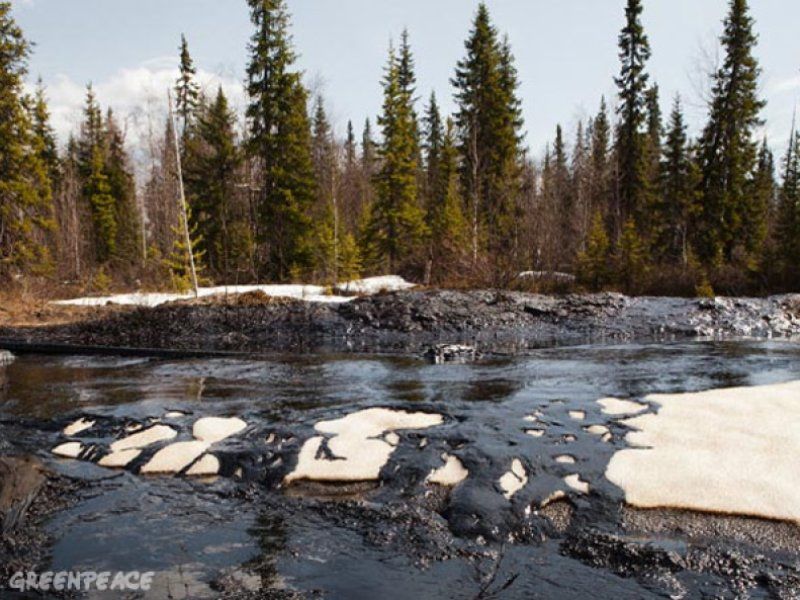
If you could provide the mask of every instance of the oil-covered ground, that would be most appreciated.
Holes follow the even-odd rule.
[[[15,472],[36,471],[21,483],[32,499],[22,522],[6,528],[0,548],[1,578],[12,569],[156,571],[152,598],[650,598],[796,598],[800,592],[800,528],[793,524],[671,511],[640,511],[624,506],[622,493],[603,477],[613,452],[625,448],[625,428],[600,410],[596,400],[607,397],[641,399],[648,394],[786,382],[800,379],[800,345],[786,341],[675,341],[637,344],[599,344],[531,349],[512,357],[486,356],[468,364],[434,365],[413,356],[327,354],[274,356],[270,358],[170,359],[24,355],[7,367],[0,399],[0,456],[16,458]],[[398,433],[397,446],[376,482],[344,485],[284,484],[315,424],[376,406],[443,415],[441,425]],[[96,423],[79,437],[87,447],[105,445],[129,428],[159,420],[185,435],[200,417],[240,417],[248,428],[213,447],[222,467],[218,477],[146,476],[138,472],[151,450],[122,471],[99,468],[91,451],[76,460],[54,458],[50,450],[66,440],[62,429],[82,416]],[[470,474],[452,490],[425,482],[445,454],[458,457]],[[516,459],[524,466],[525,482],[508,500],[500,483]],[[563,483],[573,474],[589,487],[582,492]],[[610,437],[590,432],[592,425],[608,426]],[[542,502],[558,490],[564,497],[541,508]]]

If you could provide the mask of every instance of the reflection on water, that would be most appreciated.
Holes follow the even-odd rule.
[[[287,357],[283,360],[170,360],[23,356],[6,369],[7,386],[0,386],[0,439],[18,449],[46,456],[55,428],[74,415],[88,413],[116,419],[159,417],[174,409],[196,416],[237,414],[261,428],[280,427],[302,437],[314,422],[375,405],[440,412],[452,423],[441,432],[425,432],[436,452],[425,454],[407,447],[398,450],[399,457],[433,461],[440,448],[460,449],[466,461],[486,470],[487,478],[517,455],[524,456],[534,471],[548,458],[535,455],[573,431],[567,412],[583,408],[590,419],[599,415],[593,402],[602,397],[640,397],[647,394],[781,382],[800,378],[800,346],[777,342],[724,342],[648,345],[567,347],[536,350],[520,357],[461,365],[432,365],[408,358],[335,356]],[[363,522],[364,514],[336,510],[320,499],[296,497],[225,478],[204,482],[110,473],[90,464],[53,462],[60,471],[97,480],[90,494],[72,509],[58,515],[48,528],[57,540],[51,561],[55,569],[102,568],[152,570],[170,574],[181,568],[207,587],[193,595],[215,597],[208,583],[227,576],[237,580],[245,570],[263,587],[323,590],[331,598],[474,597],[482,589],[473,564],[456,559],[428,560],[404,557],[386,541],[380,520],[395,518],[381,512],[390,490],[377,490],[363,507],[376,511],[375,523]],[[558,593],[591,597],[593,579],[607,577],[559,554],[556,548],[523,545],[509,550],[499,574],[525,573],[514,581],[520,597],[558,597]],[[525,434],[523,418],[538,410],[546,412],[547,437],[539,441]],[[634,582],[611,580],[603,584],[620,597],[646,597],[650,594]],[[598,451],[592,446],[578,447],[574,455],[588,464]],[[401,479],[431,466],[428,462],[404,467],[396,476]],[[404,533],[422,544],[426,525],[418,532],[404,522]],[[33,419],[34,425],[19,425],[19,418]],[[497,459],[499,466],[485,462],[486,455]],[[471,496],[495,491],[474,489]]]

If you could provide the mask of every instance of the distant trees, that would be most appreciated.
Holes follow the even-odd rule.
[[[24,92],[23,81],[26,74],[30,46],[10,14],[11,6],[9,2],[0,2],[0,280],[7,280],[14,276],[31,272],[46,275],[53,267],[46,238],[53,228],[52,185],[53,165],[47,163],[50,141],[42,97],[31,99]]]
[[[248,49],[246,114],[236,115],[223,89],[204,90],[185,35],[180,38],[173,110],[178,120],[156,123],[147,140],[150,163],[137,189],[123,128],[111,110],[102,108],[89,85],[80,129],[60,151],[52,129],[43,86],[28,96],[23,87],[30,47],[11,17],[9,2],[0,4],[0,279],[55,275],[98,289],[111,284],[183,288],[186,284],[188,253],[178,186],[178,158],[183,168],[192,251],[205,280],[221,283],[299,280],[333,284],[363,275],[395,272],[429,285],[533,286],[544,291],[569,287],[558,271],[576,275],[579,289],[617,289],[631,293],[703,293],[797,289],[800,279],[800,134],[793,127],[790,146],[777,165],[767,140],[755,139],[764,102],[758,96],[757,38],[746,0],[730,0],[721,40],[724,61],[713,76],[708,122],[697,139],[690,134],[680,98],[664,116],[659,88],[646,71],[652,52],[643,24],[643,0],[625,0],[614,102],[601,98],[597,112],[570,131],[559,125],[541,160],[529,155],[525,147],[518,75],[510,42],[494,25],[485,2],[479,4],[451,81],[456,107],[453,115],[444,114],[436,95],[418,92],[415,59],[408,30],[390,50],[382,83],[383,103],[376,121],[367,119],[360,131],[348,120],[341,139],[320,93],[312,101],[296,64],[286,0],[247,0],[253,29]]]

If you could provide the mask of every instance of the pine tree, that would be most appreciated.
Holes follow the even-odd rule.
[[[32,113],[33,132],[36,138],[36,142],[40,149],[39,157],[46,167],[51,183],[55,186],[58,182],[60,171],[60,163],[55,132],[50,122],[50,114],[47,104],[44,86],[40,77],[37,82],[37,86],[33,100]]]
[[[591,160],[591,214],[600,211],[604,216],[610,214],[610,198],[611,194],[610,185],[610,154],[611,128],[608,117],[608,111],[605,98],[602,98],[599,111],[592,123]]]
[[[357,151],[355,135],[353,125],[351,120],[348,120],[347,127],[347,134],[345,142],[345,167],[348,169],[355,169],[357,158]]]
[[[376,253],[373,259],[377,267],[392,272],[407,265],[413,260],[425,233],[422,210],[419,205],[418,190],[419,149],[416,137],[417,126],[413,111],[413,100],[401,85],[400,68],[394,48],[390,48],[388,64],[383,84],[384,90],[384,101],[382,114],[379,121],[384,136],[379,150],[382,166],[375,177],[376,197],[370,211],[368,230],[369,247]]]
[[[800,282],[800,132],[793,127],[787,152],[783,162],[782,180],[779,197],[776,231],[778,239],[778,259],[785,283],[795,288]]]
[[[105,122],[105,132],[106,138],[103,149],[105,163],[104,172],[107,178],[111,196],[114,200],[114,219],[116,223],[116,236],[114,244],[118,261],[129,266],[138,264],[142,257],[141,228],[141,221],[136,201],[135,181],[129,163],[129,158],[125,149],[123,134],[116,122],[112,112],[109,108]]]
[[[469,207],[472,230],[472,249],[474,263],[486,251],[495,263],[493,271],[495,279],[504,279],[510,275],[517,249],[518,200],[521,185],[520,150],[522,121],[519,101],[516,95],[518,84],[512,56],[508,43],[499,41],[485,4],[481,3],[465,46],[467,55],[458,64],[452,83],[456,89],[455,95],[458,106],[456,121],[458,127],[462,185]]]
[[[284,0],[248,0],[255,32],[250,42],[250,60],[247,71],[250,103],[246,113],[250,125],[249,150],[256,163],[259,180],[256,201],[256,239],[259,246],[257,255],[259,272],[262,277],[280,281],[307,273],[312,267],[312,222],[309,214],[316,196],[311,147],[310,123],[307,112],[307,94],[298,72],[292,70],[295,58],[289,33],[289,17]]]
[[[724,63],[714,76],[713,96],[710,107],[710,118],[701,138],[702,184],[702,208],[698,233],[697,248],[701,258],[708,263],[729,262],[733,257],[735,248],[742,245],[747,253],[754,253],[761,244],[762,224],[748,222],[747,216],[756,212],[750,204],[753,200],[753,177],[757,164],[757,145],[753,138],[754,129],[761,123],[759,116],[764,104],[757,96],[760,69],[753,53],[757,40],[746,0],[730,0],[730,11],[724,22],[724,31],[721,41],[725,54]]]
[[[187,200],[191,209],[191,227],[196,232],[198,250],[204,257],[210,275],[227,282],[232,280],[233,274],[245,268],[252,244],[246,224],[246,215],[235,206],[235,189],[238,171],[242,158],[236,142],[236,116],[229,106],[228,100],[220,86],[213,101],[208,105],[201,103],[198,108],[196,125],[186,147],[185,171]]]
[[[686,265],[688,261],[690,249],[689,244],[691,225],[697,210],[696,193],[697,179],[695,175],[695,162],[692,158],[680,98],[676,97],[670,117],[661,164],[659,201],[654,208],[652,236],[655,258],[666,263],[679,261]]]
[[[115,202],[106,171],[105,159],[102,147],[98,145],[92,148],[91,160],[88,165],[89,170],[84,183],[84,195],[91,209],[95,247],[95,257],[98,263],[103,264],[109,261],[116,252],[117,226],[117,218],[115,208]]]
[[[594,215],[588,236],[585,250],[579,253],[577,261],[577,272],[579,282],[590,287],[591,291],[600,291],[610,282],[610,243],[602,213],[598,210]]]
[[[322,97],[318,96],[315,105],[313,124],[312,154],[317,185],[317,202],[313,212],[315,225],[315,264],[317,276],[320,280],[338,283],[338,260],[340,236],[340,215],[338,199],[338,164],[336,143],[324,106]]]
[[[29,103],[24,94],[23,86],[31,47],[11,15],[11,5],[7,2],[0,2],[0,280],[8,279],[13,273],[43,274],[50,270],[51,264],[45,237],[52,228],[52,206],[51,183],[47,165],[42,159],[45,150],[36,134]]]
[[[617,111],[620,120],[617,133],[618,204],[615,208],[616,232],[630,218],[635,218],[638,226],[645,210],[647,187],[646,152],[647,140],[642,131],[647,119],[647,86],[649,77],[645,70],[647,61],[651,58],[650,46],[641,21],[643,9],[641,0],[627,0],[626,15],[626,24],[619,37],[621,72],[615,83],[619,89],[619,106]]]
[[[196,70],[188,48],[188,43],[184,34],[181,34],[180,55],[180,74],[175,86],[176,97],[175,102],[176,111],[180,124],[179,134],[182,139],[186,136],[192,125],[200,102],[200,88],[195,79],[196,75]]]
[[[553,163],[552,184],[553,206],[556,212],[556,221],[558,233],[557,241],[560,255],[559,268],[566,268],[572,263],[575,244],[575,204],[570,183],[570,173],[568,163],[568,156],[562,128],[560,124],[556,127],[556,135],[553,150]]]
[[[461,207],[462,201],[459,193],[458,152],[456,146],[454,122],[449,118],[445,129],[434,93],[432,94],[424,119],[426,178],[426,195],[425,220],[428,230],[428,263],[426,275],[426,283],[444,281],[449,271],[457,267],[459,255],[463,255],[467,242],[465,221]]]
[[[616,258],[616,279],[626,294],[637,294],[645,285],[645,280],[648,270],[648,263],[646,246],[640,235],[632,217],[625,223],[617,249]]]

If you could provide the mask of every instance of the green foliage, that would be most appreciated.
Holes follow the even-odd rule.
[[[37,105],[25,96],[23,87],[30,47],[10,13],[11,5],[7,2],[0,2],[0,281],[20,272],[32,272],[36,274],[47,274],[52,268],[46,236],[53,228],[51,170],[45,159],[48,141],[39,135],[36,127]],[[46,113],[37,115],[44,120],[42,124],[46,128]]]
[[[309,215],[316,196],[316,185],[311,154],[310,122],[307,113],[307,92],[302,85],[299,73],[291,70],[295,59],[288,32],[289,19],[284,0],[248,0],[252,22],[256,30],[251,39],[247,89],[251,101],[246,112],[250,126],[249,151],[258,164],[259,183],[256,205],[256,235],[259,276],[280,281],[309,271],[313,265],[312,247],[313,225]]]
[[[746,0],[730,0],[730,11],[725,21],[721,41],[725,54],[724,62],[715,76],[709,121],[700,140],[700,156],[703,175],[700,226],[697,231],[696,247],[702,260],[707,264],[732,261],[736,246],[743,246],[747,253],[754,253],[762,240],[763,224],[749,220],[755,211],[753,203],[758,202],[753,187],[754,174],[757,167],[757,145],[753,138],[754,131],[761,123],[759,115],[765,103],[758,98],[758,83],[760,69],[753,53],[757,40]]]
[[[635,218],[639,225],[646,210],[648,177],[647,136],[642,130],[647,120],[647,89],[649,77],[646,71],[646,65],[651,56],[649,41],[641,21],[643,9],[641,0],[627,0],[625,25],[619,37],[619,55],[621,63],[621,70],[616,82],[619,92],[619,105],[617,111],[620,120],[617,132],[617,149],[619,202],[618,211],[621,221],[617,223],[617,228],[630,218]]]
[[[601,291],[610,281],[611,276],[610,257],[610,250],[611,246],[602,213],[598,210],[594,215],[591,228],[588,235],[586,249],[578,254],[578,281],[587,286],[593,291]]]
[[[381,168],[374,178],[376,197],[371,209],[367,233],[369,244],[375,253],[371,258],[375,264],[392,273],[415,257],[426,232],[423,215],[418,196],[419,145],[417,139],[417,124],[414,116],[413,99],[401,83],[407,86],[411,78],[407,73],[401,80],[402,72],[394,48],[390,48],[389,60],[383,85],[384,89],[383,111],[379,121],[383,134],[383,141],[379,149]]]
[[[520,103],[517,97],[517,74],[508,42],[499,40],[497,31],[491,22],[487,6],[481,2],[465,47],[466,55],[458,64],[453,82],[457,105],[456,122],[458,129],[462,187],[473,223],[473,250],[476,258],[486,251],[495,263],[495,278],[502,279],[509,277],[519,243],[515,233],[519,215],[520,167],[522,117]]]
[[[201,103],[196,110],[196,123],[185,140],[185,156],[184,167],[187,201],[191,207],[191,226],[197,233],[199,250],[205,258],[210,275],[226,280],[235,272],[241,270],[251,253],[252,240],[246,221],[247,215],[236,210],[234,199],[237,173],[242,161],[235,134],[236,118],[221,87],[211,104]]]
[[[172,288],[178,293],[187,293],[193,290],[193,282],[191,268],[191,259],[192,257],[199,286],[209,282],[203,275],[205,268],[204,259],[205,255],[201,248],[203,241],[202,237],[198,232],[198,228],[196,224],[189,228],[189,236],[190,244],[186,244],[186,236],[182,227],[174,227],[175,241],[171,253],[163,259],[163,265],[169,274]],[[191,208],[187,206],[186,211],[190,225],[192,222],[192,213]]]
[[[200,105],[200,88],[195,79],[196,70],[188,48],[188,43],[184,34],[182,34],[180,48],[180,74],[175,86],[176,97],[175,102],[176,111],[181,123],[180,137],[186,136],[192,127],[196,113]]]
[[[84,187],[84,194],[90,206],[94,228],[96,258],[101,265],[111,259],[116,249],[117,219],[115,208],[115,200],[111,193],[112,189],[105,171],[104,159],[101,148],[97,146],[93,150],[88,173]]]
[[[668,263],[687,262],[690,249],[689,242],[692,223],[699,209],[696,189],[699,183],[699,175],[696,162],[691,153],[680,99],[676,97],[671,115],[660,167],[660,192],[653,208],[651,235],[654,259]]]
[[[635,221],[631,218],[624,224],[615,259],[616,280],[621,286],[624,292],[628,294],[636,294],[644,287],[648,269],[647,248],[639,234]]]

